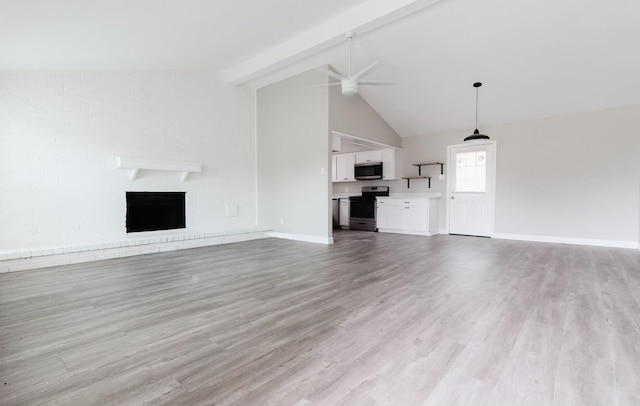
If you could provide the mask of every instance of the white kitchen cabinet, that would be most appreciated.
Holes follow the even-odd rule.
[[[388,216],[389,212],[388,208],[389,206],[389,202],[380,198],[376,198],[376,227],[379,231],[381,228],[385,229],[389,229],[389,220]]]
[[[381,161],[383,164],[383,180],[393,180],[398,179],[397,172],[397,168],[398,164],[396,158],[396,149],[384,149],[380,150],[381,154]]]
[[[344,229],[349,228],[350,208],[350,202],[348,198],[339,198],[339,226]]]
[[[382,150],[369,150],[367,151],[361,151],[355,153],[355,163],[365,163],[378,162],[382,162]]]
[[[332,182],[336,182],[337,178],[337,157],[336,155],[332,155],[332,170],[331,174],[332,178]]]
[[[423,235],[429,236],[438,234],[438,198],[410,198],[378,197],[376,205],[376,217],[378,232],[384,232]]]
[[[344,182],[355,181],[355,175],[354,171],[355,161],[355,154],[341,154],[337,155],[333,155],[332,160],[332,182]]]
[[[332,156],[332,182],[344,182],[355,181],[354,172],[354,164],[373,162],[382,162],[383,166],[383,180],[392,180],[399,179],[397,167],[398,168],[399,164],[397,151],[392,148],[387,149],[363,151],[349,154],[337,154]]]

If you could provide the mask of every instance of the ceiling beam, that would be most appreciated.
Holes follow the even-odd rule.
[[[313,55],[345,41],[344,33],[348,31],[354,31],[359,34],[369,31],[434,4],[441,0],[370,0],[345,12],[286,41],[262,52],[238,64],[227,69],[224,73],[226,84],[240,85]]]

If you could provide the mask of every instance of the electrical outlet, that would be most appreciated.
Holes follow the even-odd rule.
[[[280,224],[283,225],[284,223],[284,218],[280,218]]]
[[[325,174],[325,168],[321,168],[320,170],[320,174],[323,175]]]
[[[349,188],[345,188],[345,192],[348,193],[349,192]]]

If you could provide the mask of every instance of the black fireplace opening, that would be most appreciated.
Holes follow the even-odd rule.
[[[186,228],[185,213],[185,192],[126,192],[126,202],[127,206],[126,219],[126,227],[127,233],[147,231],[168,230]]]

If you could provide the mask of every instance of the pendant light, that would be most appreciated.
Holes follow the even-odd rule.
[[[482,134],[481,135],[478,129],[477,130],[478,124],[477,126],[478,112],[478,88],[482,86],[482,82],[477,82],[473,84],[473,86],[476,90],[476,127],[474,132],[472,135],[468,136],[464,139],[464,142],[476,140],[490,140],[489,136]]]

